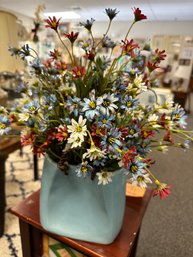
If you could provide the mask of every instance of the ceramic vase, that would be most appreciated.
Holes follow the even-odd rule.
[[[125,197],[126,177],[124,174],[123,170],[115,171],[111,182],[106,185],[98,185],[98,179],[91,180],[90,177],[78,177],[75,170],[79,167],[73,165],[69,166],[68,175],[66,175],[57,168],[57,164],[52,161],[49,157],[45,157],[43,172],[41,183],[40,206],[40,218],[42,226],[47,230],[51,232],[59,235],[81,240],[104,244],[109,244],[114,241],[120,230],[122,225],[125,208]]]

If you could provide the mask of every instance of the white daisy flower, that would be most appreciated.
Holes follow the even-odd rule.
[[[155,114],[150,114],[147,120],[149,121],[147,122],[151,123],[151,126],[155,128],[160,128],[160,125],[158,124],[157,123],[159,116],[158,116]]]
[[[103,172],[99,172],[96,174],[98,177],[98,185],[102,184],[105,185],[109,183],[110,182],[112,182],[112,178],[113,174],[112,172],[101,171]]]
[[[136,76],[133,82],[131,83],[129,83],[127,90],[133,88],[133,86],[134,84],[136,88],[136,85],[139,89],[139,91],[147,91],[147,86],[146,86],[144,81],[143,83],[143,76],[141,75],[136,75]]]
[[[19,116],[19,121],[28,121],[29,117],[30,117],[29,113],[21,113],[17,116]]]
[[[105,153],[106,152],[102,151],[93,144],[92,144],[90,149],[87,149],[87,152],[83,154],[83,159],[87,158],[91,159],[89,160],[92,161],[96,159],[102,159],[104,157]]]
[[[76,137],[70,136],[68,139],[68,143],[71,144],[71,148],[73,148],[80,147],[84,140],[83,138],[83,141],[80,137]]]
[[[76,140],[77,139],[81,141],[81,142],[84,141],[84,137],[87,136],[87,131],[86,133],[87,128],[85,124],[86,124],[86,119],[83,119],[83,116],[79,116],[79,118],[78,122],[73,119],[71,120],[72,124],[73,125],[68,125],[67,128],[69,133],[71,133],[70,137],[71,139],[74,138]]]
[[[110,113],[114,113],[115,111],[118,107],[115,103],[116,102],[120,99],[117,98],[113,96],[115,95],[107,93],[109,94],[104,94],[102,97],[102,99],[99,97],[98,99],[100,98],[100,102],[102,100],[102,102],[100,106],[100,112],[104,115],[110,115]]]
[[[158,145],[156,149],[159,151],[163,152],[164,154],[168,152],[168,146],[163,145],[160,143],[159,147]]]
[[[130,180],[130,181],[132,184],[132,186],[139,186],[143,188],[146,188],[147,187],[147,183],[152,183],[151,179],[149,178],[149,174],[142,174],[138,175],[133,175],[133,176]]]

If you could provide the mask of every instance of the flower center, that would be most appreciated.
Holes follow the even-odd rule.
[[[136,173],[138,169],[137,165],[131,165],[131,168],[130,169],[132,173]]]
[[[176,114],[175,116],[175,120],[179,120],[180,118],[179,114]]]
[[[82,127],[78,125],[76,127],[76,132],[81,132],[82,131]]]
[[[110,105],[110,101],[106,100],[104,100],[103,103],[104,106],[107,107]]]
[[[84,166],[82,166],[81,169],[82,172],[85,173],[87,172],[87,168]]]
[[[132,105],[132,103],[131,102],[127,102],[127,107],[131,107]]]
[[[1,130],[2,129],[5,129],[6,127],[6,125],[4,123],[0,125]]]
[[[96,105],[94,101],[91,101],[89,104],[89,106],[93,109],[97,108],[96,107]]]
[[[103,172],[102,175],[103,178],[107,178],[108,176],[107,172]]]
[[[35,106],[32,106],[28,109],[32,112],[36,110]]]
[[[106,125],[107,121],[104,117],[102,121],[104,125],[105,123]]]
[[[143,181],[143,177],[142,176],[138,176],[137,179],[138,183],[139,182]]]
[[[112,144],[115,142],[115,138],[111,137],[109,137],[108,140],[109,143]]]
[[[135,132],[134,129],[130,129],[130,131],[129,131],[132,136]]]

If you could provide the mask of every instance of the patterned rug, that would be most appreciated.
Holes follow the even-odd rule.
[[[9,157],[6,162],[6,201],[7,201],[5,221],[5,231],[3,237],[0,238],[0,257],[8,257],[12,256],[17,257],[22,257],[22,256],[19,227],[18,218],[9,212],[9,209],[14,206],[23,199],[32,193],[40,188],[40,181],[34,181],[33,176],[33,157],[31,152],[29,148],[25,147],[23,150],[23,155],[21,156],[19,150],[9,155]],[[43,160],[42,158],[38,160],[39,173],[41,178],[41,174],[42,168]]]

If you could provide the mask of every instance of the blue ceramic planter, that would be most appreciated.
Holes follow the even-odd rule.
[[[104,186],[97,184],[97,178],[93,181],[89,178],[77,177],[75,170],[78,166],[70,166],[69,175],[65,175],[60,171],[58,169],[56,164],[46,157],[44,162],[40,200],[40,217],[42,226],[47,230],[54,233],[64,236],[91,242],[106,244],[111,243],[116,237],[121,229],[125,207],[125,195],[126,177],[123,173],[123,170],[116,171],[112,182]]]

